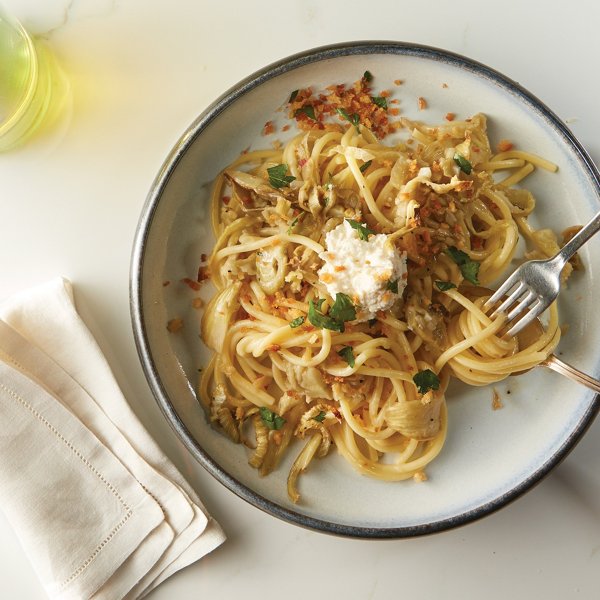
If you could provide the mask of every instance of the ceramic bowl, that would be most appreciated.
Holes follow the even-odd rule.
[[[227,488],[261,509],[290,522],[321,531],[359,537],[405,537],[441,531],[487,515],[528,490],[562,460],[580,438],[598,410],[598,399],[591,391],[540,367],[494,386],[505,407],[492,411],[492,388],[472,388],[456,382],[448,389],[449,428],[447,441],[440,455],[427,469],[427,482],[383,483],[358,474],[335,452],[313,464],[300,480],[301,502],[295,506],[286,495],[287,472],[296,452],[292,452],[276,472],[262,479],[248,464],[248,449],[230,442],[210,427],[195,394],[199,373],[210,355],[199,339],[200,312],[191,305],[192,292],[181,280],[195,277],[201,254],[209,252],[214,241],[209,222],[208,198],[212,179],[245,148],[267,147],[274,138],[260,135],[264,124],[273,119],[278,128],[285,116],[281,110],[292,90],[310,86],[317,90],[333,83],[352,83],[368,69],[374,76],[374,88],[392,90],[403,115],[435,124],[451,112],[461,119],[480,111],[488,115],[491,140],[506,139],[559,165],[557,174],[537,170],[526,182],[538,202],[533,224],[561,231],[567,224],[585,224],[599,208],[600,176],[590,159],[563,122],[544,104],[509,78],[473,60],[435,48],[395,42],[359,42],[315,49],[277,62],[246,78],[215,101],[190,125],[165,161],[152,186],[141,216],[132,255],[131,302],[134,333],[143,368],[160,408],[191,454]],[[573,279],[560,298],[561,321],[571,326],[558,347],[561,357],[597,377],[600,373],[600,355],[593,332],[598,330],[600,289],[594,277],[600,261],[600,237],[588,243],[581,253],[587,270]],[[171,318],[182,318],[184,327],[175,335],[165,327]],[[419,109],[418,97],[426,99],[427,109]]]

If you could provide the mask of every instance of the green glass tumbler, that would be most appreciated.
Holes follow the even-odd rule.
[[[32,38],[18,21],[10,15],[0,6],[0,152],[8,150],[24,142],[44,125],[53,121],[65,98],[68,85],[63,72],[50,49],[44,40]]]

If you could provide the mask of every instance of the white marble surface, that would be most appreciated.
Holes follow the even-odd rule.
[[[428,598],[597,598],[600,563],[600,424],[596,423],[564,463],[527,495],[495,514],[460,529],[425,538],[379,542],[341,539],[297,528],[260,512],[222,487],[190,458],[162,417],[145,382],[132,339],[128,303],[128,274],[131,245],[139,214],[150,185],[167,152],[194,117],[227,88],[259,67],[298,51],[329,43],[362,39],[384,39],[420,42],[461,53],[494,67],[528,88],[565,120],[596,161],[600,160],[600,83],[594,69],[600,55],[600,5],[592,0],[567,3],[556,0],[537,2],[465,0],[458,2],[354,1],[212,2],[200,0],[4,0],[4,4],[34,31],[47,34],[72,83],[72,105],[59,125],[47,135],[0,157],[0,297],[60,274],[75,282],[79,306],[112,364],[127,397],[146,426],[199,492],[207,506],[228,532],[229,540],[212,555],[171,578],[151,595],[152,600],[211,598],[322,598],[344,595],[350,599]],[[44,594],[8,523],[0,516],[0,598],[11,600],[43,600]]]

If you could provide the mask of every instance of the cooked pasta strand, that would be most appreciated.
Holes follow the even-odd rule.
[[[412,134],[413,144],[384,145],[362,124],[299,133],[279,151],[253,151],[242,155],[216,178],[212,200],[212,220],[217,241],[209,260],[210,276],[219,292],[204,310],[201,337],[216,354],[204,370],[198,388],[200,399],[212,422],[236,442],[248,424],[253,426],[257,443],[248,462],[264,476],[273,471],[298,440],[309,438],[290,469],[287,485],[291,501],[299,501],[298,478],[316,456],[326,456],[332,444],[357,472],[388,481],[425,478],[423,471],[443,448],[448,425],[445,391],[452,376],[471,385],[486,385],[538,364],[552,352],[561,337],[556,306],[552,305],[543,335],[523,348],[516,339],[503,337],[504,316],[491,320],[481,309],[491,292],[482,286],[506,274],[518,244],[520,232],[538,248],[549,248],[545,232],[544,246],[526,218],[534,208],[535,200],[527,190],[512,188],[537,166],[555,172],[556,164],[526,152],[510,150],[493,156],[486,132],[486,117],[481,115],[433,127],[403,119],[402,124]],[[360,264],[363,287],[375,280],[387,282],[384,292],[398,294],[390,308],[369,313],[352,295],[329,294],[322,266],[329,251],[326,234],[348,221],[358,246],[375,235],[386,235],[385,244],[409,261],[404,280],[391,280],[366,259]],[[511,171],[500,184],[493,177],[497,170]],[[340,277],[352,277],[340,267]]]

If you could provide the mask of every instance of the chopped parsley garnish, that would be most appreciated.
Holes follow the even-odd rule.
[[[312,418],[316,421],[320,423],[322,423],[324,420],[326,416],[326,412],[324,411],[320,411],[319,414]]]
[[[372,160],[370,160],[361,165],[359,169],[360,169],[361,173],[363,173],[369,168],[372,163]]]
[[[299,92],[299,90],[297,89],[293,91],[292,92],[288,101],[288,103],[293,103],[296,98]]]
[[[429,369],[424,370],[419,372],[413,376],[413,380],[420,394],[424,394],[431,390],[435,390],[439,389],[440,381],[438,376],[434,372]]]
[[[296,117],[302,114],[306,115],[307,116],[311,119],[317,121],[316,116],[314,111],[314,107],[311,105],[305,105],[300,108],[299,108],[295,111],[294,116]]]
[[[370,71],[368,71],[368,70],[364,72],[363,77],[367,82],[369,82],[373,80],[373,76]]]
[[[297,225],[302,215],[299,215],[293,219],[290,224],[287,230],[287,234],[289,235],[292,233],[292,229]]]
[[[371,97],[371,100],[379,107],[385,110],[387,110],[388,107],[386,98],[381,96],[374,96],[376,97]]]
[[[286,175],[288,169],[287,165],[283,164],[278,165],[270,168],[267,168],[267,172],[269,177],[269,181],[272,186],[277,189],[288,186],[290,183],[296,179],[295,177],[290,175]]]
[[[472,170],[472,165],[465,157],[458,153],[455,153],[453,158],[456,163],[463,172],[467,174],[470,174]]]
[[[397,279],[393,281],[391,279],[387,282],[386,289],[393,292],[394,293],[398,294],[398,281]]]
[[[434,282],[439,291],[445,291],[456,288],[455,284],[449,281],[445,281],[437,280]]]
[[[286,422],[284,418],[276,414],[276,413],[265,407],[261,407],[259,408],[261,419],[263,422],[269,429],[273,430],[277,430],[281,429]]]
[[[468,255],[468,254],[454,247],[450,247],[445,251],[459,267],[464,278],[475,285],[479,285],[478,278],[478,274],[480,266],[480,263],[472,260]]]
[[[342,322],[355,320],[356,316],[356,311],[353,303],[350,297],[343,293],[336,293],[335,303],[331,307],[328,314],[335,319]]]
[[[341,293],[337,293],[336,298],[327,315],[322,313],[320,309],[325,299],[320,299],[315,302],[309,299],[309,304],[308,319],[311,324],[317,327],[342,333],[345,331],[344,322],[356,319],[356,311],[351,299],[345,294]]]
[[[319,310],[323,302],[323,299],[319,299],[315,305],[312,300],[309,300],[309,304],[308,319],[311,324],[318,328],[327,329],[343,333],[345,328],[343,322],[332,318],[327,315],[325,315]]]
[[[354,220],[350,219],[345,219],[351,226],[353,228],[358,232],[360,239],[364,241],[368,241],[368,236],[375,233],[375,232],[362,224]]]
[[[303,315],[292,320],[288,325],[292,328],[296,328],[300,326],[305,322],[305,318]]]
[[[338,350],[338,355],[342,357],[348,364],[353,369],[355,365],[355,358],[353,352],[353,348],[350,346],[346,346],[339,351]]]
[[[358,127],[360,123],[360,118],[358,114],[356,113],[348,114],[348,112],[343,108],[337,108],[337,110],[338,114],[351,123],[358,129]]]

